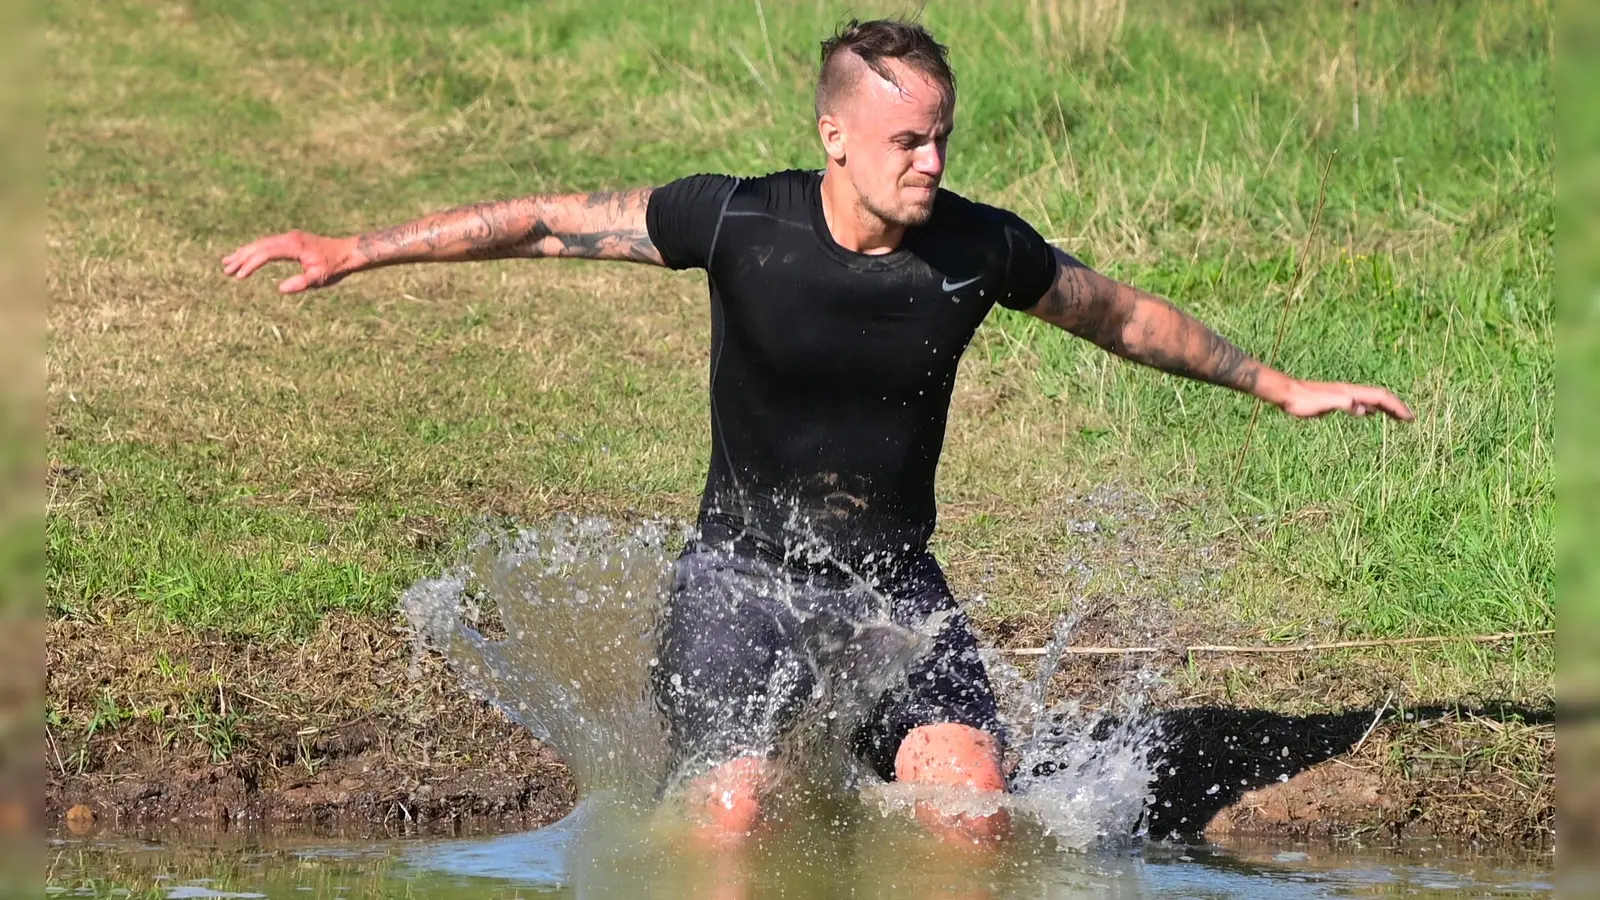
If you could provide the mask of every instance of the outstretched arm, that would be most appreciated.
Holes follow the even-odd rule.
[[[1118,356],[1178,375],[1238,390],[1266,401],[1295,416],[1314,417],[1338,410],[1360,417],[1377,410],[1407,422],[1415,416],[1395,394],[1378,387],[1296,379],[1260,363],[1186,313],[1164,299],[1103,276],[1058,249],[1058,277],[1048,292],[1028,313],[1093,342]]]
[[[266,237],[243,246],[223,259],[224,274],[243,279],[274,259],[300,262],[303,271],[280,282],[279,291],[285,294],[333,284],[356,272],[402,263],[463,261],[508,258],[572,257],[662,264],[662,258],[648,236],[645,215],[651,188],[626,191],[537,196],[463,206],[391,228],[339,239],[295,231]]]

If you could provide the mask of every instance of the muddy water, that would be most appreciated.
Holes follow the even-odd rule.
[[[1554,893],[1552,873],[1538,861],[1470,857],[1460,850],[1416,845],[1403,852],[1309,845],[1225,848],[1150,843],[1109,851],[1063,853],[1035,844],[982,860],[929,845],[918,835],[882,823],[811,829],[791,838],[765,837],[741,857],[707,858],[659,844],[620,842],[584,849],[581,822],[568,821],[541,831],[500,837],[447,841],[396,840],[356,842],[304,838],[183,840],[52,840],[46,845],[45,896],[123,898],[390,898],[834,898],[1255,898],[1259,900],[1394,896],[1548,896]]]
[[[1000,848],[956,844],[930,835],[910,815],[919,803],[957,812],[993,812],[995,797],[923,792],[884,782],[850,753],[850,737],[874,701],[930,643],[928,634],[896,625],[872,602],[816,631],[804,653],[817,685],[794,727],[766,734],[761,750],[779,761],[783,776],[770,803],[771,825],[740,850],[707,851],[676,804],[677,788],[701,762],[672,752],[650,691],[663,598],[684,529],[659,524],[623,529],[591,519],[485,538],[459,567],[413,586],[401,601],[424,646],[444,653],[466,684],[556,748],[574,771],[580,806],[562,822],[535,832],[465,840],[322,841],[181,839],[138,842],[63,838],[50,843],[46,895],[184,897],[797,897],[1321,897],[1445,892],[1550,893],[1547,872],[1536,865],[1466,861],[1453,853],[1401,856],[1285,846],[1232,852],[1149,842],[1139,832],[1154,777],[1151,758],[1162,737],[1142,701],[1157,672],[1131,673],[1113,707],[1091,713],[1046,696],[1052,671],[1046,666],[1028,676],[989,657],[1016,768],[1006,805],[1016,831]],[[1058,627],[1055,642],[1071,640],[1069,620]]]
[[[653,524],[623,529],[593,518],[481,539],[462,566],[409,588],[400,603],[424,645],[445,654],[470,689],[489,699],[561,753],[589,807],[612,807],[658,820],[673,807],[677,785],[704,770],[704,760],[672,752],[650,688],[662,611],[676,549],[689,534],[680,526]],[[805,637],[797,649],[815,687],[792,727],[763,729],[751,751],[776,757],[782,777],[774,806],[861,802],[887,815],[908,815],[919,804],[934,804],[951,813],[990,814],[999,801],[993,796],[919,790],[885,782],[854,756],[851,739],[885,690],[906,682],[906,669],[931,648],[933,620],[921,632],[890,621],[887,600],[864,579],[855,586],[868,600],[844,615],[790,605]],[[1046,665],[1027,678],[994,655],[988,659],[1017,773],[1003,802],[1012,815],[1063,847],[1081,849],[1132,836],[1155,776],[1148,756],[1159,736],[1155,719],[1142,714],[1149,673],[1133,674],[1113,707],[1086,714],[1069,702],[1047,703],[1046,688],[1054,671]],[[764,600],[790,603],[783,584],[761,585]],[[827,551],[797,535],[795,545],[812,558]],[[733,705],[760,715],[762,697]],[[1070,640],[1069,620],[1056,630],[1055,643]]]

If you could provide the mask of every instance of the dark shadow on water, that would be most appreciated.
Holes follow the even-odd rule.
[[[1279,782],[1351,750],[1371,728],[1379,710],[1378,706],[1335,713],[1293,717],[1265,710],[1218,707],[1193,707],[1159,712],[1164,737],[1155,757],[1157,776],[1151,790],[1155,798],[1146,816],[1150,835],[1198,835],[1219,811],[1237,802],[1244,793]],[[1553,712],[1498,702],[1478,707],[1436,706],[1407,708],[1403,713],[1391,706],[1384,714],[1385,722],[1405,714],[1420,720],[1466,716],[1538,726],[1553,721]]]

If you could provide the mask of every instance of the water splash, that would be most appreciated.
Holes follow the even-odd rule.
[[[1055,846],[1072,851],[1123,846],[1144,835],[1140,827],[1155,776],[1153,753],[1160,741],[1159,720],[1146,713],[1146,701],[1158,678],[1149,668],[1136,672],[1115,691],[1112,707],[1091,711],[1082,709],[1076,698],[1049,703],[1050,685],[1070,644],[1078,616],[1070,615],[1059,620],[1031,679],[996,651],[985,652],[985,663],[1001,704],[1001,716],[1017,760],[1006,797],[956,788],[915,786],[900,784],[885,785],[870,794],[884,813],[909,813],[917,803],[930,803],[944,813],[983,817],[1003,808],[1053,841]]]
[[[444,654],[471,690],[489,700],[562,754],[582,792],[611,792],[633,801],[653,796],[666,771],[668,752],[665,728],[650,696],[649,671],[660,627],[661,603],[673,557],[671,544],[684,538],[682,527],[653,521],[623,533],[602,519],[567,520],[509,535],[487,535],[474,542],[466,562],[437,578],[420,581],[403,593],[400,605],[422,642]],[[503,637],[492,639],[483,632],[495,618]]]
[[[686,526],[656,521],[625,530],[600,519],[583,519],[478,539],[461,565],[407,589],[400,604],[423,644],[444,653],[466,684],[555,748],[567,762],[584,797],[609,796],[632,806],[648,806],[695,767],[674,759],[650,685],[676,551],[692,534]],[[817,690],[796,726],[771,740],[790,783],[829,793],[858,793],[880,812],[897,814],[925,802],[950,813],[988,814],[1001,804],[1063,848],[1082,849],[1133,836],[1154,778],[1149,756],[1159,734],[1142,707],[1154,675],[1142,673],[1129,682],[1115,707],[1088,714],[1071,701],[1048,705],[1049,688],[1075,620],[1063,620],[1031,679],[993,653],[985,654],[1011,744],[1020,758],[1008,797],[884,783],[855,759],[850,739],[878,696],[927,648],[938,621],[914,631],[888,622],[881,603],[844,616],[797,610],[806,623],[805,661],[819,676]]]
[[[1140,669],[1115,692],[1112,706],[1089,713],[1072,697],[1047,706],[1050,685],[1069,647],[1078,616],[1072,615],[1059,620],[1034,677],[1014,692],[999,687],[1015,678],[1014,670],[991,659],[988,667],[1002,697],[1017,696],[1017,701],[1006,710],[1006,723],[1020,746],[1020,759],[1012,785],[1016,803],[1062,845],[1076,849],[1134,838],[1147,804],[1155,799],[1148,793],[1156,775],[1152,755],[1160,740],[1159,720],[1146,713],[1146,702],[1159,676],[1153,669]]]

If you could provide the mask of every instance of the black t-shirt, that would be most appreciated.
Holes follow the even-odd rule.
[[[864,255],[835,243],[823,217],[819,172],[791,171],[751,179],[699,174],[654,190],[647,211],[648,234],[669,267],[707,269],[712,309],[711,377],[712,457],[700,514],[702,540],[735,542],[806,565],[828,558],[859,569],[924,551],[935,525],[934,482],[959,358],[993,304],[1026,310],[1039,301],[1056,275],[1054,251],[1034,229],[1011,213],[940,191],[928,223],[908,229],[898,249],[884,255]]]

